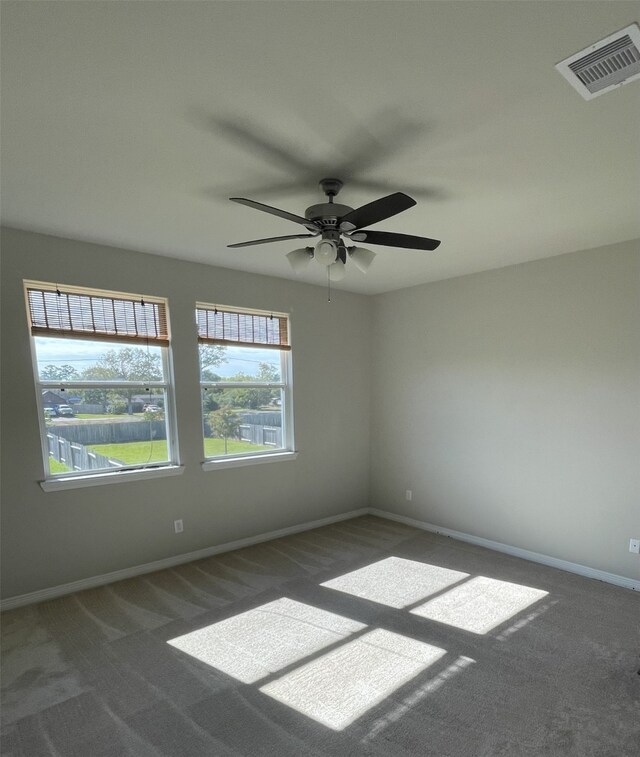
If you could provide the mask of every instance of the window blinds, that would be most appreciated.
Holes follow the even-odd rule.
[[[282,315],[263,314],[247,311],[237,311],[229,309],[198,305],[196,309],[196,316],[198,331],[198,338],[201,343],[251,346],[284,350],[290,350],[288,331],[288,318]]]
[[[31,333],[36,336],[69,337],[89,339],[103,339],[119,342],[150,343],[163,346],[169,345],[169,337],[166,305],[163,301],[138,299],[132,296],[99,294],[71,290],[65,291],[55,287],[48,288],[27,286],[27,295]]]

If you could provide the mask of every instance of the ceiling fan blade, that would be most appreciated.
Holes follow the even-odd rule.
[[[253,240],[245,242],[227,245],[227,247],[232,248],[244,247],[249,246],[286,240],[306,238],[317,236],[317,234],[296,234],[292,235],[282,236]]]
[[[303,225],[309,228],[316,228],[314,223],[303,217],[245,198],[231,197],[230,200],[268,213]]]
[[[375,113],[371,121],[371,127],[360,126],[352,130],[347,141],[337,145],[338,153],[345,156],[345,160],[341,162],[341,170],[338,175],[351,185],[355,175],[368,171],[374,166],[382,164],[389,156],[406,149],[409,144],[416,141],[426,128],[425,123],[409,120],[392,108],[385,108]]]
[[[340,229],[343,231],[351,231],[384,220],[401,212],[415,205],[417,202],[407,195],[401,192],[397,192],[374,201],[352,211],[340,219]]]
[[[364,242],[370,244],[376,244],[409,249],[434,251],[441,243],[441,241],[428,238],[390,232],[362,230],[358,232],[356,236],[358,242]]]

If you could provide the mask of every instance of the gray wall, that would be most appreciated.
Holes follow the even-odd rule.
[[[288,281],[8,229],[2,231],[2,531],[3,597],[9,597],[367,506],[369,501],[370,298],[337,291],[329,304],[323,289]],[[38,486],[43,470],[22,282],[24,278],[168,297],[173,340],[180,449],[185,471],[181,476],[47,493]],[[297,461],[205,472],[199,467],[202,459],[198,366],[193,311],[196,300],[291,313],[296,444],[300,452]],[[185,532],[179,536],[173,533],[173,519],[184,518]]]
[[[640,248],[638,242],[567,255],[367,298],[339,291],[330,305],[322,289],[287,281],[7,229],[2,232],[2,527],[3,597],[9,597],[367,506],[376,507],[633,578],[639,578],[638,557],[627,552],[629,537],[640,537]],[[173,334],[181,456],[186,468],[183,476],[48,493],[37,485],[43,474],[22,284],[24,278],[168,296]],[[209,472],[202,472],[197,356],[191,311],[196,300],[291,312],[292,321],[296,439],[300,455],[297,461]],[[173,519],[184,518],[185,533],[173,534]],[[413,502],[404,500],[405,489],[413,489]]]
[[[633,578],[640,577],[640,559],[627,551],[630,537],[640,538],[640,240],[552,258],[380,295],[375,300],[373,389],[372,394],[372,505],[446,527]],[[405,501],[406,489],[413,490],[413,501]]]

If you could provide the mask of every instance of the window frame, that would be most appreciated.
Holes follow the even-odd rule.
[[[58,286],[67,293],[119,298],[136,298],[140,295],[69,285],[54,285],[49,282],[23,280],[32,364],[44,475],[40,485],[43,490],[50,491],[134,480],[165,475],[174,475],[182,473],[185,467],[180,464],[175,397],[175,384],[171,343],[156,343],[150,338],[149,343],[160,350],[164,381],[89,381],[41,380],[40,375],[36,341],[36,337],[43,337],[60,341],[72,340],[93,341],[96,345],[133,344],[130,339],[118,339],[118,336],[92,338],[90,334],[65,336],[59,333],[48,336],[44,333],[32,333],[28,289],[56,290]],[[167,447],[167,461],[130,464],[111,469],[73,470],[57,474],[51,473],[48,437],[44,408],[43,393],[49,390],[97,389],[110,391],[125,388],[136,388],[162,391],[164,395],[164,413]],[[167,329],[170,335],[168,301],[164,298],[144,295],[143,299],[150,303],[162,303],[166,313]],[[139,346],[144,345],[144,339],[139,339]]]
[[[203,459],[202,467],[204,471],[240,466],[296,459],[293,412],[293,374],[291,341],[290,337],[291,327],[289,314],[248,308],[242,308],[197,302],[195,311],[196,315],[196,330],[198,322],[198,310],[218,310],[226,312],[285,319],[288,338],[286,344],[281,347],[271,344],[255,343],[249,344],[238,341],[228,345],[241,349],[269,349],[279,353],[280,361],[280,382],[250,381],[227,381],[209,382],[201,380],[202,370],[200,359],[200,345],[210,343],[208,340],[198,340],[198,361],[200,381],[200,409]],[[204,428],[205,414],[203,408],[205,391],[212,389],[237,389],[279,389],[281,393],[281,422],[282,446],[253,452],[234,453],[206,457],[204,443]]]

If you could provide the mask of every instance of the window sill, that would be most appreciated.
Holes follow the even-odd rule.
[[[80,476],[58,477],[39,482],[42,489],[47,492],[87,487],[152,479],[159,477],[181,475],[184,471],[184,466],[176,465],[168,465],[156,468],[139,470],[126,470]]]
[[[231,457],[207,460],[201,466],[204,471],[217,470],[226,468],[239,467],[269,463],[291,461],[297,459],[299,453],[292,451],[286,451],[284,452],[250,456],[244,457]]]

